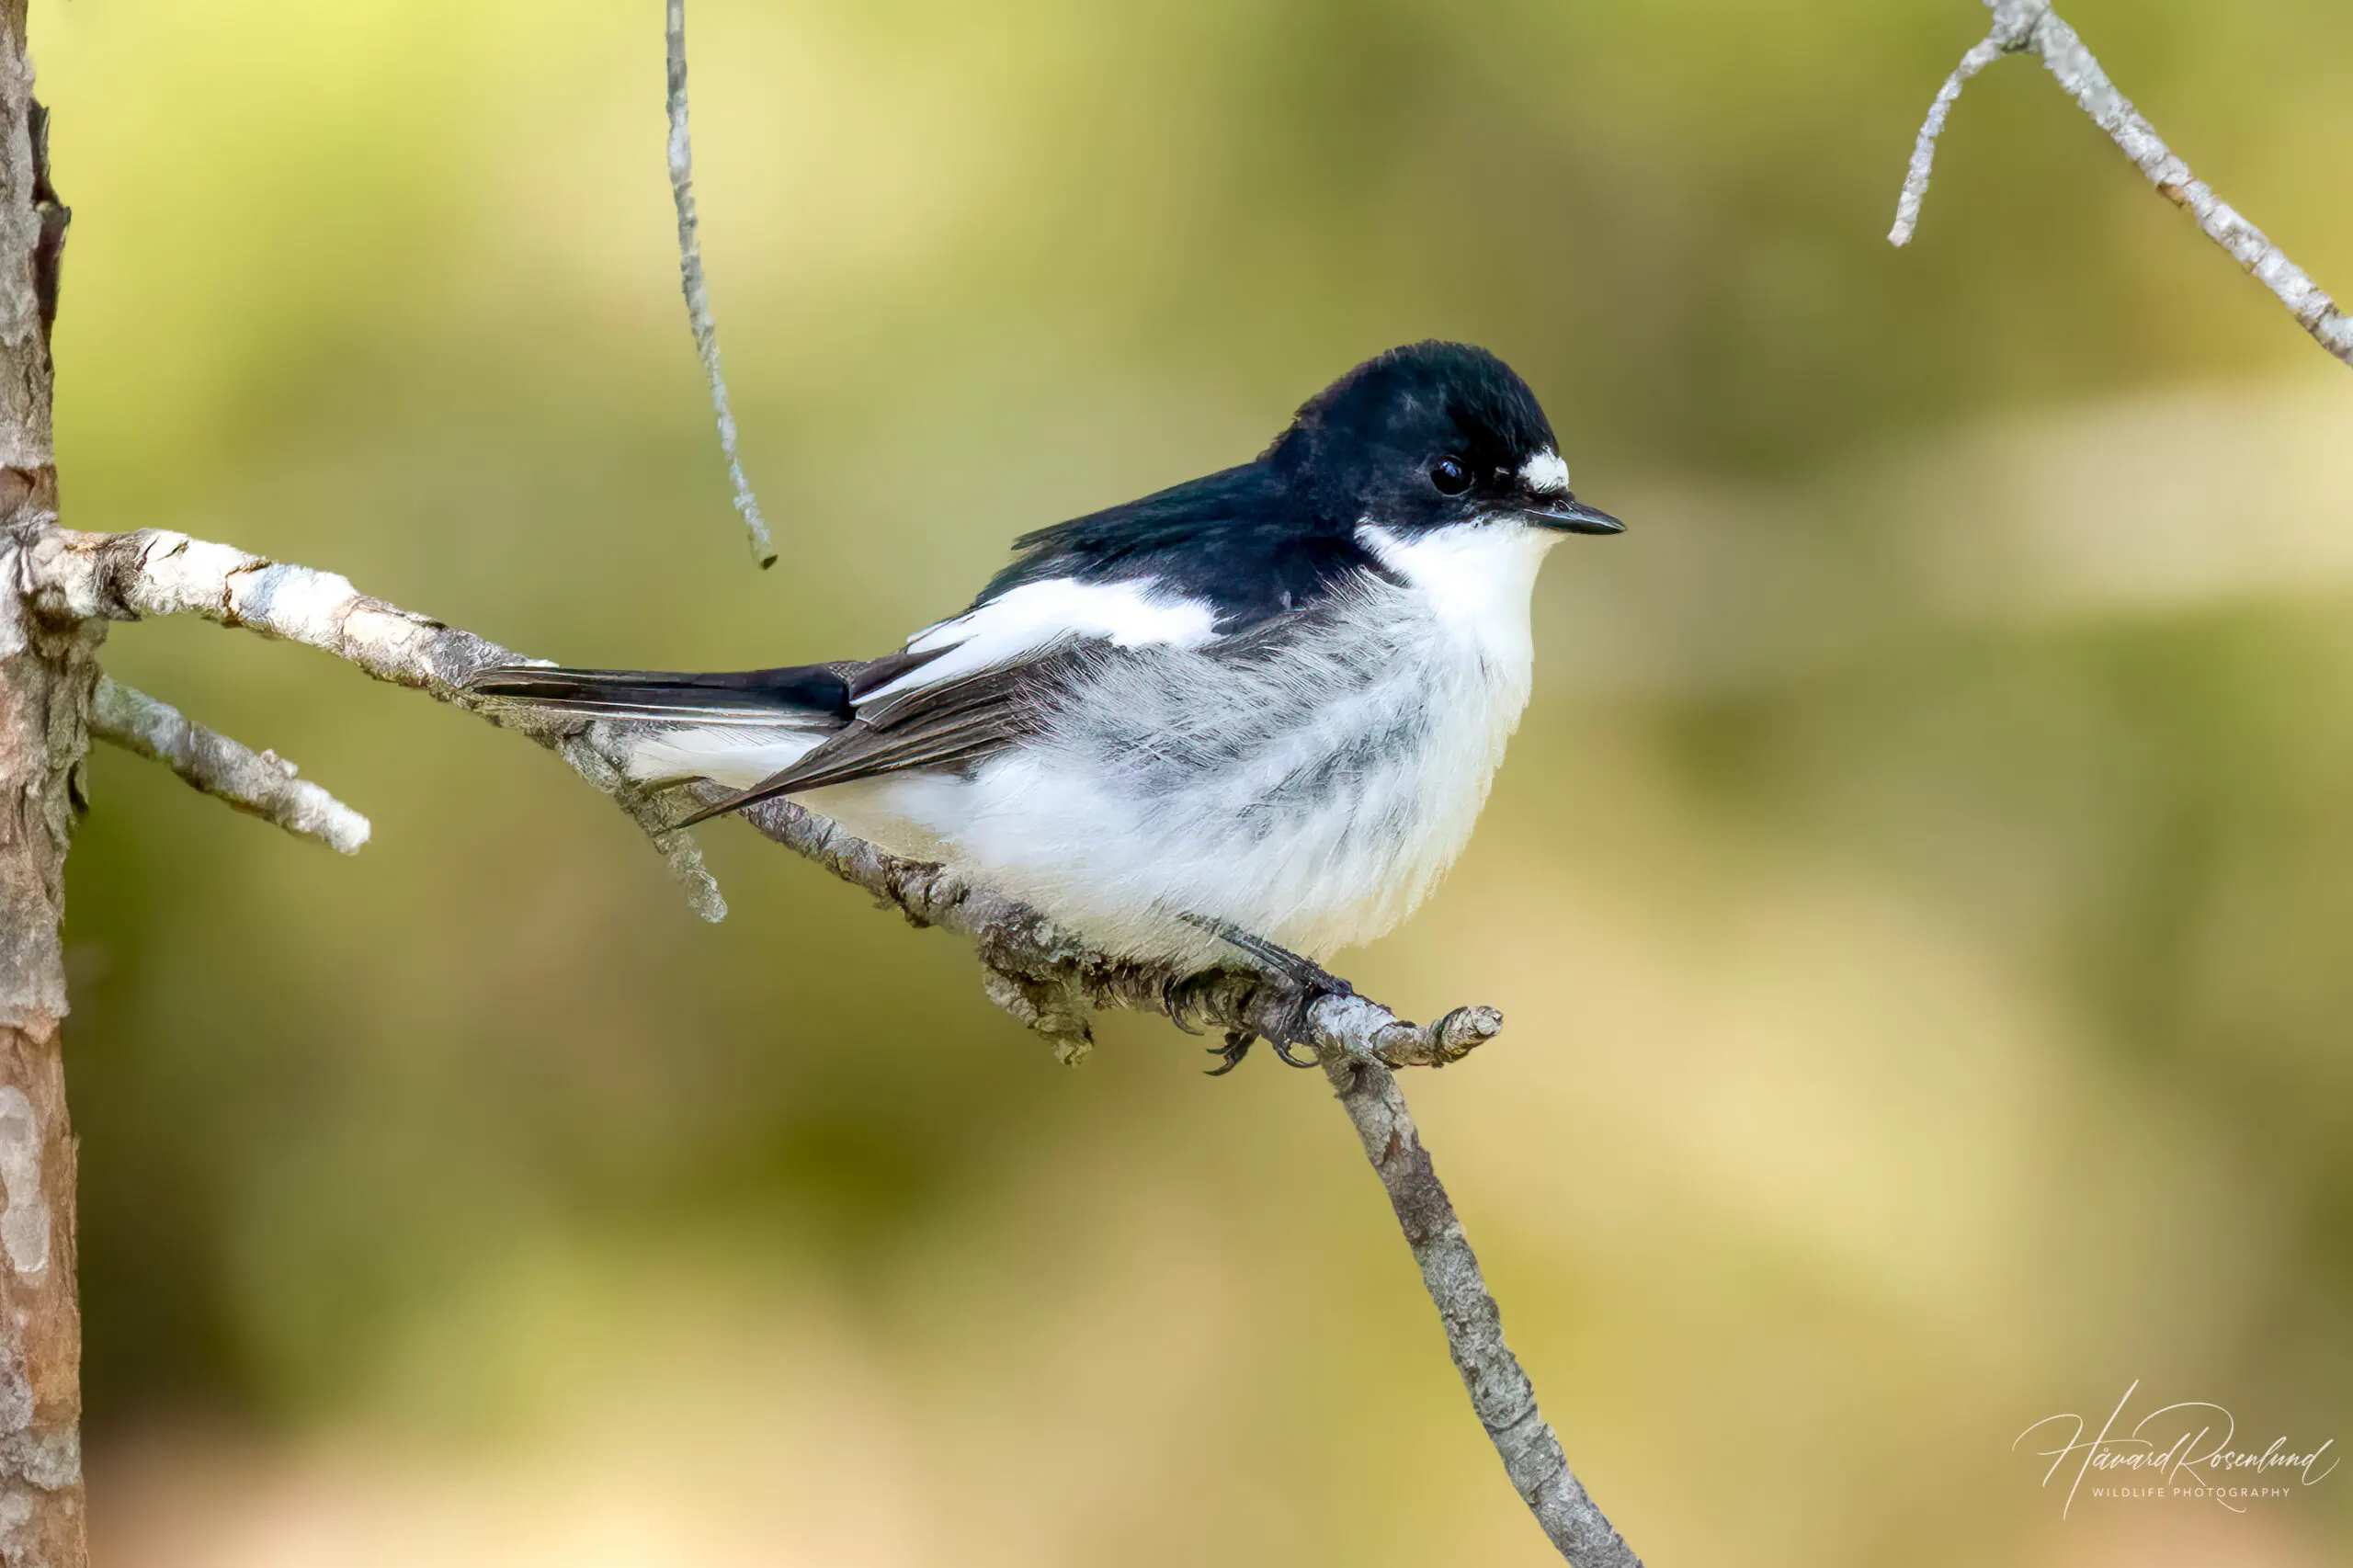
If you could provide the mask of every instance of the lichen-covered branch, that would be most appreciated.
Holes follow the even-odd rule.
[[[1891,244],[1899,247],[1907,244],[1915,233],[1931,179],[1936,146],[1952,108],[1967,82],[1996,60],[2011,46],[1997,31],[1971,47],[1939,90],[1916,137],[1913,156],[1900,197],[1897,216],[1888,236]]]
[[[1186,1028],[1208,1027],[1272,1038],[1290,1035],[1298,997],[1280,978],[1234,969],[1200,972],[1114,957],[1091,949],[1036,910],[938,866],[893,857],[787,799],[764,802],[743,813],[757,830],[904,913],[917,926],[937,926],[974,938],[994,1000],[1051,1040],[1065,1062],[1082,1060],[1091,1043],[1086,1016],[1097,1009],[1123,1008],[1165,1014]],[[1404,1021],[1388,1008],[1361,995],[1321,997],[1309,1008],[1302,1044],[1327,1057],[1382,1062],[1393,1067],[1442,1066],[1460,1060],[1502,1030],[1502,1014],[1486,1006],[1457,1009],[1427,1026]],[[697,797],[714,800],[722,792],[713,787]]]
[[[767,523],[744,470],[738,449],[738,433],[722,369],[715,324],[703,270],[693,184],[685,36],[684,0],[666,0],[667,119],[666,158],[676,215],[682,290],[696,347],[707,376],[722,448],[734,493],[734,505],[744,519],[755,556],[763,569],[773,565],[778,557]]]
[[[55,529],[42,538],[29,563],[40,604],[52,613],[91,619],[131,619],[184,613],[319,648],[384,681],[424,690],[439,700],[472,710],[481,706],[461,688],[469,675],[490,665],[521,662],[519,655],[480,637],[360,594],[344,577],[159,530],[101,536]],[[577,725],[526,712],[491,715],[545,745],[617,803],[655,840],[699,915],[715,922],[726,907],[689,835],[669,829],[677,813],[626,780],[612,756]]]
[[[1300,995],[1283,977],[1232,968],[1197,973],[1094,951],[1037,911],[938,866],[896,858],[785,799],[744,812],[756,830],[925,926],[936,926],[974,939],[991,999],[1049,1039],[1062,1061],[1077,1062],[1091,1047],[1090,1014],[1107,1006],[1164,1013],[1181,1026],[1279,1038],[1312,1048],[1323,1060],[1393,1202],[1480,1417],[1516,1486],[1548,1535],[1578,1568],[1624,1568],[1637,1562],[1578,1483],[1502,1335],[1497,1312],[1390,1070],[1450,1064],[1501,1031],[1502,1016],[1491,1007],[1461,1007],[1423,1027],[1359,994],[1317,996],[1302,1016]],[[36,603],[54,617],[106,620],[184,612],[323,649],[374,676],[524,730],[630,810],[687,869],[690,887],[710,886],[685,833],[660,834],[662,824],[722,792],[714,785],[676,790],[666,803],[635,790],[622,776],[622,733],[602,722],[485,703],[463,689],[472,672],[517,656],[486,640],[359,594],[342,577],[159,531],[105,536],[52,530],[41,540],[28,574]]]
[[[369,822],[315,783],[300,778],[294,765],[267,751],[257,753],[190,720],[175,708],[102,675],[96,687],[90,719],[90,734],[150,760],[162,763],[192,787],[300,836],[313,838],[346,855],[357,854],[369,837]]]
[[[1539,1409],[1531,1383],[1503,1337],[1498,1310],[1392,1074],[1378,1064],[1335,1060],[1325,1062],[1328,1074],[1381,1182],[1444,1325],[1450,1351],[1472,1403],[1517,1491],[1562,1555],[1577,1568],[1640,1568],[1639,1560],[1571,1471],[1559,1440]]]
[[[464,688],[468,676],[488,665],[523,662],[518,654],[481,637],[361,594],[344,577],[156,529],[107,536],[56,529],[44,536],[28,564],[38,602],[51,614],[102,621],[184,613],[324,650],[383,681],[412,687],[523,732],[558,754],[588,782],[616,799],[666,853],[707,918],[725,910],[688,835],[667,825],[717,793],[711,788],[650,793],[625,778],[623,734],[608,723],[479,699]],[[1307,1011],[1303,1032],[1295,1024],[1299,997],[1280,978],[1230,969],[1200,973],[1112,957],[1091,949],[1039,913],[938,866],[895,858],[785,800],[744,813],[759,831],[925,924],[973,937],[995,998],[1052,1040],[1067,1061],[1082,1056],[1090,1040],[1086,1015],[1105,1006],[1166,1013],[1183,1026],[1289,1036],[1325,1055],[1404,1067],[1451,1063],[1501,1030],[1501,1016],[1490,1007],[1460,1008],[1428,1026],[1409,1022],[1362,995],[1320,996]]]
[[[1934,101],[1918,137],[1889,240],[1899,247],[1911,239],[1928,185],[1938,137],[1963,83],[2003,52],[2035,52],[2061,86],[2168,199],[2188,211],[2201,231],[2280,300],[2299,324],[2333,356],[2353,366],[2353,320],[2261,231],[2199,179],[2111,81],[2076,32],[2042,0],[1985,0],[1994,19],[1988,37],[1972,47]]]

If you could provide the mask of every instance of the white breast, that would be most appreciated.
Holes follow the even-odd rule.
[[[1557,532],[1510,520],[1495,520],[1407,535],[1367,522],[1358,529],[1366,549],[1420,593],[1441,628],[1494,661],[1496,677],[1519,682],[1519,706],[1524,707],[1532,670],[1531,606],[1533,586],[1546,553],[1562,538]]]
[[[974,874],[1035,903],[1112,950],[1206,962],[1233,956],[1175,918],[1178,912],[1222,919],[1313,956],[1370,938],[1402,921],[1461,853],[1529,692],[1529,596],[1550,533],[1500,519],[1408,539],[1368,525],[1359,536],[1401,582],[1369,582],[1309,629],[1242,660],[1222,645],[1155,649],[1149,656],[1109,660],[1086,693],[1040,738],[985,765],[968,780],[927,776],[880,782],[871,804],[919,824]]]

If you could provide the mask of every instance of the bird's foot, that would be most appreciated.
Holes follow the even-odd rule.
[[[1247,1031],[1229,1030],[1222,1046],[1210,1048],[1209,1053],[1220,1059],[1220,1065],[1204,1071],[1207,1076],[1222,1076],[1230,1073],[1246,1058],[1260,1037]],[[1312,1053],[1304,1056],[1294,1055],[1289,1043],[1278,1038],[1269,1040],[1267,1043],[1280,1061],[1293,1068],[1313,1068],[1321,1065],[1320,1058]]]
[[[1280,1028],[1267,1035],[1269,1046],[1286,1065],[1301,1069],[1319,1066],[1321,1059],[1313,1048],[1310,1019],[1315,1005],[1327,996],[1355,996],[1354,986],[1311,960],[1228,923],[1188,915],[1181,916],[1186,922],[1207,931],[1256,960],[1263,972],[1286,983],[1293,994]],[[1211,1051],[1221,1058],[1222,1065],[1209,1071],[1211,1075],[1223,1075],[1240,1063],[1257,1037],[1242,1031],[1229,1031],[1225,1045]],[[1303,1048],[1305,1055],[1293,1055],[1292,1047]]]
[[[1210,1048],[1208,1053],[1220,1058],[1221,1065],[1206,1070],[1206,1075],[1222,1076],[1231,1073],[1247,1057],[1257,1038],[1255,1034],[1238,1030],[1226,1031],[1223,1045]]]

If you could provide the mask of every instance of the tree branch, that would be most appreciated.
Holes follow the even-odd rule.
[[[2042,0],[1985,0],[1994,19],[1989,36],[1970,51],[1935,99],[1918,137],[1890,241],[1900,247],[1911,238],[1928,187],[1936,143],[1962,84],[2003,52],[2034,51],[2070,97],[2116,142],[2164,196],[2190,213],[2200,229],[2280,300],[2299,324],[2336,358],[2353,366],[2353,320],[2259,229],[2201,182],[2114,85],[2077,34]]]
[[[480,668],[529,661],[493,642],[358,593],[346,578],[158,529],[103,536],[55,528],[40,540],[27,567],[39,607],[51,615],[108,620],[184,613],[321,649],[381,680],[416,689],[530,736],[620,803],[669,857],[699,911],[714,920],[725,912],[689,835],[668,825],[721,792],[713,785],[650,792],[625,777],[626,733],[610,723],[479,699],[464,684]],[[1294,1027],[1300,994],[1279,977],[1228,968],[1200,973],[1097,953],[1036,911],[935,865],[895,858],[789,801],[776,801],[742,813],[762,833],[900,910],[919,926],[937,926],[974,937],[995,998],[1076,1058],[1089,1042],[1085,1015],[1101,1006],[1163,1012],[1184,1027],[1208,1026],[1266,1036],[1304,1033],[1295,1042],[1328,1054],[1400,1067],[1451,1063],[1501,1030],[1501,1015],[1489,1007],[1459,1008],[1428,1027],[1409,1022],[1362,995],[1320,996],[1308,1010],[1303,1031]]]
[[[490,665],[528,661],[494,642],[358,593],[347,579],[160,530],[102,536],[55,528],[36,545],[28,567],[43,610],[89,619],[130,619],[182,613],[319,648],[386,682],[425,690],[438,700],[476,710],[481,706],[460,688],[467,676]],[[726,905],[689,835],[670,829],[677,813],[628,781],[614,758],[592,744],[573,726],[527,712],[494,716],[553,751],[591,784],[608,795],[655,841],[697,913],[709,921],[723,918]]]
[[[1120,1008],[1163,1014],[1188,1030],[1206,1027],[1271,1038],[1288,1038],[1327,1057],[1401,1067],[1449,1065],[1501,1032],[1502,1014],[1488,1006],[1459,1007],[1427,1027],[1404,1020],[1381,1005],[1361,995],[1321,996],[1309,1007],[1302,1037],[1293,1020],[1300,996],[1280,976],[1236,969],[1194,971],[1100,953],[1020,902],[961,878],[945,867],[894,857],[787,799],[755,805],[742,814],[759,831],[902,912],[917,926],[938,926],[975,939],[992,1000],[1049,1039],[1065,1062],[1083,1059],[1092,1044],[1086,1016],[1098,1009]],[[699,800],[715,800],[725,791],[710,787],[693,791]]]
[[[684,0],[666,0],[667,107],[668,124],[667,162],[677,222],[682,290],[696,346],[709,381],[719,437],[734,492],[734,505],[744,519],[756,559],[764,570],[779,559],[767,526],[741,463],[736,426],[722,369],[715,325],[703,271],[693,185],[685,42]]]
[[[1196,972],[1097,952],[1030,907],[936,865],[898,858],[788,800],[774,800],[743,813],[756,830],[899,911],[918,926],[938,926],[974,939],[991,999],[1047,1038],[1064,1062],[1080,1061],[1091,1047],[1090,1014],[1111,1006],[1162,1013],[1188,1030],[1205,1027],[1289,1040],[1317,1051],[1391,1196],[1479,1415],[1520,1494],[1550,1538],[1580,1568],[1626,1568],[1637,1561],[1577,1483],[1511,1351],[1461,1225],[1422,1146],[1391,1069],[1451,1064],[1501,1031],[1502,1015],[1489,1006],[1461,1007],[1423,1027],[1359,994],[1318,996],[1300,1017],[1301,994],[1283,976],[1234,968]],[[182,612],[319,648],[382,680],[412,687],[528,733],[631,812],[699,887],[709,883],[687,835],[662,826],[724,790],[702,784],[654,800],[625,779],[623,732],[606,722],[483,701],[463,688],[472,673],[517,656],[483,638],[358,594],[345,578],[156,530],[108,536],[51,530],[34,551],[28,572],[37,606],[53,616],[114,620]]]
[[[1900,197],[1896,219],[1888,236],[1891,244],[1899,247],[1907,244],[1915,232],[1931,178],[1936,146],[1950,111],[1967,82],[2013,46],[1998,36],[1990,35],[1971,48],[1940,88],[1917,135],[1914,153]]]
[[[312,838],[346,855],[357,854],[369,837],[370,823],[317,784],[298,778],[296,767],[271,752],[255,753],[239,743],[190,720],[171,706],[102,675],[97,684],[90,719],[90,734],[147,759],[162,763],[194,788],[300,836]]]
[[[1640,1562],[1570,1470],[1557,1437],[1539,1410],[1531,1383],[1504,1339],[1498,1312],[1458,1217],[1426,1150],[1393,1074],[1381,1065],[1331,1059],[1325,1069],[1382,1183],[1445,1328],[1450,1352],[1475,1411],[1521,1497],[1563,1557],[1579,1568],[1640,1568]]]

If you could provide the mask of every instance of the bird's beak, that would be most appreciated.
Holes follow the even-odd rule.
[[[1615,517],[1577,501],[1573,494],[1563,494],[1537,501],[1522,509],[1520,516],[1538,526],[1560,531],[1599,536],[1622,533],[1626,526]]]

